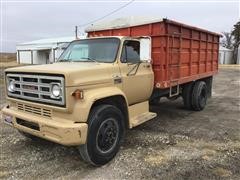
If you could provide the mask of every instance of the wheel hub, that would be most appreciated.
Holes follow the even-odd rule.
[[[116,144],[118,136],[119,130],[118,124],[115,119],[108,119],[104,121],[103,121],[98,130],[96,142],[97,142],[97,146],[98,150],[102,152],[102,153],[106,153],[112,150],[113,148]]]

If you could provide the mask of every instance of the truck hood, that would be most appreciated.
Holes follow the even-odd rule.
[[[72,86],[91,85],[103,83],[110,83],[112,82],[111,73],[111,68],[112,68],[114,64],[110,63],[105,63],[85,62],[61,62],[57,63],[44,65],[38,65],[24,66],[6,69],[5,72],[22,73],[46,74],[63,75],[65,76],[65,85],[68,86]]]

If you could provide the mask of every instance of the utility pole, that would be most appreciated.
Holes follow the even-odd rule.
[[[75,38],[78,39],[79,39],[78,36],[78,26],[75,26]]]

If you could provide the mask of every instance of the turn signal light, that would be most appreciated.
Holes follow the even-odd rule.
[[[83,99],[84,97],[83,91],[78,89],[76,90],[72,93],[72,96],[76,97],[74,98],[77,99]]]

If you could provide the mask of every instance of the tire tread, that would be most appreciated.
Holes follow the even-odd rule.
[[[206,83],[203,81],[197,81],[194,86],[193,88],[192,95],[192,106],[193,110],[198,111],[200,111],[204,109],[204,107],[201,107],[200,102],[199,104],[199,99],[198,99],[200,94],[201,94],[202,89],[205,88],[206,90],[207,86],[206,88]]]
[[[192,94],[194,83],[193,82],[186,85],[185,86],[183,89],[182,95],[185,108],[189,110],[193,110],[192,103]]]

